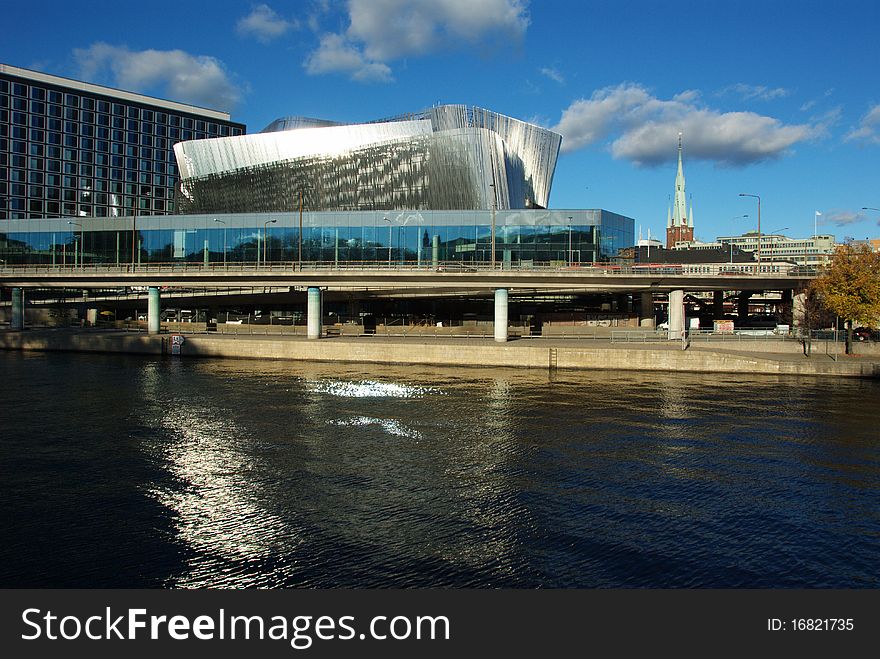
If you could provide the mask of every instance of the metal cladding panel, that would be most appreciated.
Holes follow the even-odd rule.
[[[177,206],[178,213],[271,211],[290,210],[297,205],[302,191],[304,206],[311,210],[399,208],[432,209],[510,208],[547,207],[561,136],[546,129],[483,109],[450,105],[373,123],[306,128],[296,121],[279,120],[271,124],[280,130],[252,135],[185,142],[174,146],[181,174]]]

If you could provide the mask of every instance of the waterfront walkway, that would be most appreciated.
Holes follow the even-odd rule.
[[[212,334],[180,335],[179,358],[278,359],[282,360],[475,367],[512,367],[542,369],[622,370],[841,376],[875,378],[880,377],[880,355],[829,355],[814,349],[812,356],[806,356],[798,342],[698,343],[683,351],[681,342],[614,343],[609,340],[529,338],[496,343],[490,338],[442,338],[366,336],[342,336],[311,340],[301,336],[257,335],[222,335]],[[39,351],[66,351],[168,355],[176,351],[172,334],[150,335],[120,331],[55,329],[0,332],[0,349]]]

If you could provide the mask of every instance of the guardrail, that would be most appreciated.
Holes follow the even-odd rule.
[[[442,261],[435,263],[401,262],[386,263],[373,261],[351,262],[302,262],[279,261],[264,263],[233,262],[227,263],[175,262],[158,262],[135,264],[123,264],[91,263],[82,265],[38,264],[0,264],[0,276],[7,274],[134,274],[227,273],[231,274],[350,271],[381,271],[438,273],[519,272],[566,272],[588,274],[659,276],[678,275],[709,276],[770,276],[777,275],[811,277],[816,275],[816,268],[797,266],[790,264],[651,264],[617,265],[602,263],[554,264],[531,264],[526,265],[480,262]]]

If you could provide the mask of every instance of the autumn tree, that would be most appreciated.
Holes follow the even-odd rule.
[[[831,262],[811,284],[811,289],[821,300],[824,307],[846,321],[847,326],[846,343],[846,354],[852,354],[852,336],[854,323],[866,325],[875,325],[880,317],[880,253],[874,252],[867,246],[847,244],[840,247],[833,256]]]

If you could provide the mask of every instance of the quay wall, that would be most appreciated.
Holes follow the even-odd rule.
[[[506,344],[496,344],[489,340],[445,341],[441,340],[352,338],[342,337],[312,341],[300,338],[192,335],[184,337],[180,358],[221,358],[393,364],[416,364],[473,367],[511,367],[541,369],[625,370],[810,375],[826,375],[850,377],[880,377],[880,362],[861,358],[841,358],[835,361],[824,355],[816,355],[810,358],[794,355],[698,349],[680,350],[670,346],[643,346],[548,344],[541,341],[516,341]],[[77,332],[57,331],[0,332],[0,349],[36,351],[64,351],[161,355],[170,353],[170,337],[116,332]]]

